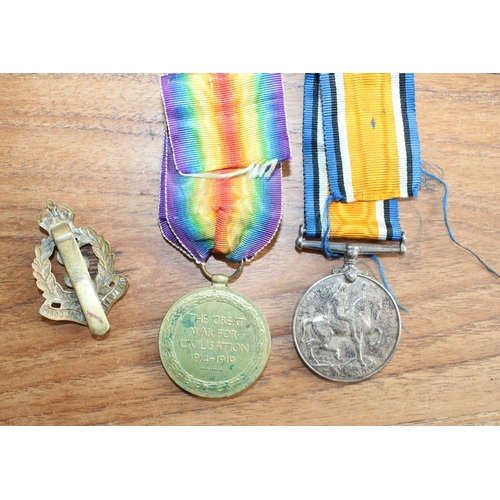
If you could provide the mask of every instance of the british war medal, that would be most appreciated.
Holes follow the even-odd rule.
[[[404,235],[399,222],[398,199],[416,196],[421,182],[420,148],[416,120],[414,78],[412,74],[312,74],[306,74],[304,91],[303,156],[305,204],[303,225],[296,244],[297,248],[323,251],[329,258],[344,255],[344,266],[311,286],[297,305],[293,323],[294,342],[302,361],[317,374],[333,381],[354,382],[366,379],[384,367],[394,354],[400,338],[401,322],[397,305],[389,290],[357,268],[357,256],[405,252]],[[365,240],[381,240],[377,245]]]

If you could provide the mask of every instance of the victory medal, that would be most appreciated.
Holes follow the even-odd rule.
[[[227,287],[228,277],[223,275],[213,275],[212,286],[191,292],[177,301],[167,313],[161,325],[159,343],[161,359],[168,374],[179,386],[190,392],[199,396],[216,398],[234,395],[250,386],[259,376],[266,366],[270,351],[270,333],[266,321],[256,306],[245,296]]]
[[[281,74],[170,74],[160,79],[167,121],[160,181],[159,223],[164,237],[180,251],[195,262],[212,285],[189,293],[177,301],[167,313],[160,328],[159,341],[160,356],[167,373],[178,386],[195,395],[210,398],[228,397],[243,391],[256,381],[265,368],[270,352],[270,332],[263,315],[247,297],[227,287],[242,271],[245,264],[274,237],[281,219],[282,202],[281,185],[281,162],[290,158],[289,144],[285,120]],[[208,273],[205,263],[212,254],[222,255],[230,262],[238,264],[237,270],[230,276]]]

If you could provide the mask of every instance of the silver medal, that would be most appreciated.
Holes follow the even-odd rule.
[[[363,380],[375,374],[385,366],[395,353],[400,338],[401,322],[398,308],[391,294],[378,282],[367,276],[366,272],[357,270],[356,262],[360,247],[348,245],[345,254],[345,266],[340,269],[334,269],[331,275],[322,279],[310,287],[299,302],[295,312],[293,324],[293,336],[298,353],[306,365],[315,373],[327,379],[339,382],[355,382]]]

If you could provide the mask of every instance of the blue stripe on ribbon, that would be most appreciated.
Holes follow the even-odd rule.
[[[302,145],[303,157],[304,193],[304,203],[305,225],[306,236],[314,238],[321,232],[317,223],[318,208],[314,205],[318,203],[314,194],[316,186],[314,175],[314,161],[317,160],[317,144],[314,144],[313,131],[314,126],[313,119],[315,105],[313,96],[314,92],[314,73],[306,73],[304,87],[303,135]]]
[[[392,229],[392,240],[397,241],[401,240],[402,235],[402,231],[399,218],[399,204],[397,198],[387,200],[388,210],[389,214],[389,218]]]
[[[337,100],[332,97],[332,84],[330,81],[330,74],[320,74],[320,85],[322,105],[322,112],[327,164],[328,166],[327,170],[330,190],[330,194],[336,202],[343,199],[343,195],[340,189],[338,173],[338,160],[336,154],[336,149],[340,152],[340,147],[335,145],[334,122],[336,127],[338,127],[336,113],[334,115],[334,110],[333,106],[337,107]]]
[[[412,153],[413,181],[412,183],[410,196],[417,196],[419,188],[421,184],[421,166],[420,145],[417,122],[416,119],[416,108],[415,89],[414,74],[412,73],[405,74],[406,92],[406,103],[410,137],[410,145]]]

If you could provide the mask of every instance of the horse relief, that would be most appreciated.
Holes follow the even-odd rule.
[[[335,370],[346,364],[355,362],[363,369],[375,362],[364,357],[365,344],[372,346],[379,342],[382,331],[377,323],[382,307],[382,301],[376,297],[370,298],[365,289],[366,285],[358,281],[354,284],[340,283],[330,289],[318,291],[317,296],[322,298],[315,309],[314,315],[302,318],[302,337],[311,358],[318,365],[328,365]]]

